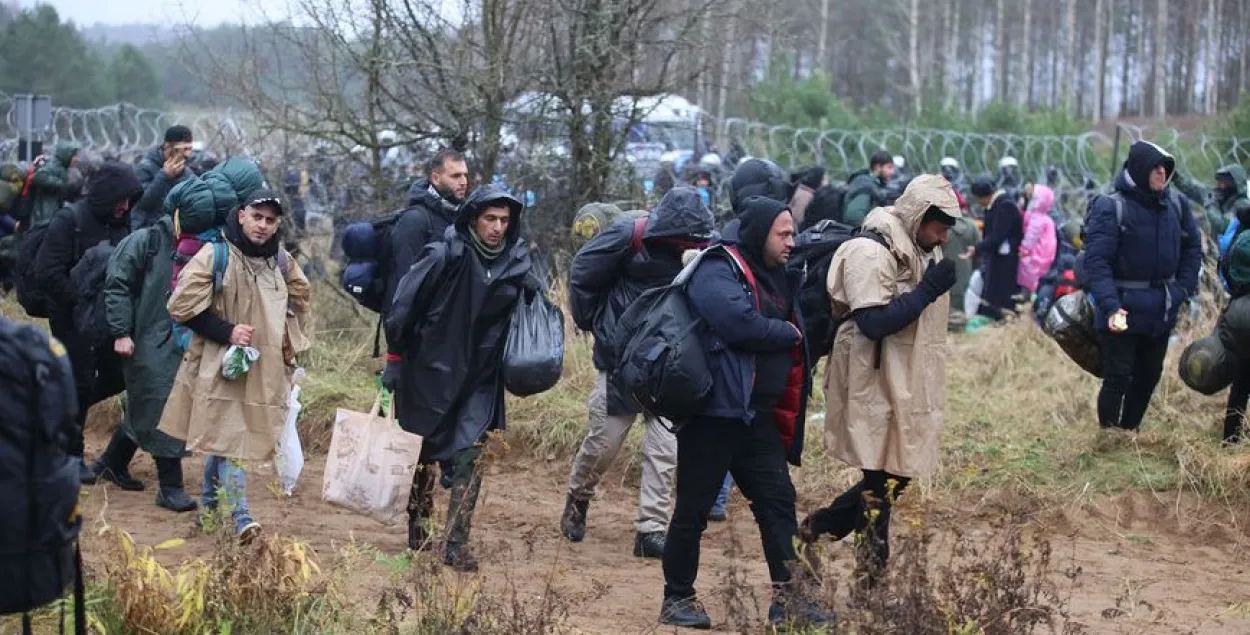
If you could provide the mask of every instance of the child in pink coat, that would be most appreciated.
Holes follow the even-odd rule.
[[[1035,184],[1029,206],[1024,214],[1024,235],[1020,249],[1021,255],[1017,279],[1018,284],[1032,293],[1036,292],[1040,281],[1050,268],[1056,256],[1057,238],[1055,223],[1050,214],[1055,202],[1054,192],[1051,188]]]

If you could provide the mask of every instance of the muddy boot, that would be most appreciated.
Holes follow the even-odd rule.
[[[431,540],[430,526],[433,513],[433,493],[434,479],[431,466],[425,465],[419,465],[414,475],[408,507],[408,548],[416,551],[420,551],[426,548]]]
[[[561,520],[561,533],[571,542],[580,542],[584,539],[586,532],[586,524],[589,500],[577,500],[570,493],[566,498],[566,505]]]
[[[456,551],[466,551],[471,529],[471,523],[481,486],[481,477],[475,462],[481,453],[481,448],[475,446],[457,452],[453,459],[452,472],[450,476],[451,485],[447,516],[447,530],[446,541],[448,555],[452,552],[454,547]],[[449,559],[446,553],[444,560]]]
[[[177,512],[195,511],[199,505],[186,494],[183,481],[183,475],[181,459],[177,458],[155,458],[160,486],[156,498],[156,504],[160,507]]]
[[[445,544],[443,555],[443,564],[459,572],[470,573],[475,572],[479,569],[478,561],[467,544],[449,543]]]
[[[82,479],[83,483],[94,483],[100,480],[108,481],[127,491],[141,491],[145,489],[144,483],[132,477],[128,471],[128,467],[138,450],[137,444],[127,437],[120,427],[115,430],[105,451],[90,467],[91,476],[90,480]]]

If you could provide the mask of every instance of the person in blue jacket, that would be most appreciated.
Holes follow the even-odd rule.
[[[741,203],[739,222],[726,227],[722,243],[703,256],[685,289],[691,306],[708,327],[700,334],[714,385],[706,408],[677,431],[678,449],[675,505],[663,554],[664,592],[660,621],[667,625],[707,629],[712,623],[695,594],[702,532],[727,471],[752,505],[775,593],[768,619],[775,625],[822,626],[834,618],[807,599],[792,579],[792,571],[801,570],[796,552],[796,492],[786,463],[799,465],[803,445],[806,402],[811,386],[811,367],[803,343],[804,333],[797,295],[802,275],[784,268],[794,243],[795,224],[787,204],[764,197],[750,197]]]
[[[1201,235],[1185,198],[1174,194],[1169,186],[1176,169],[1175,159],[1156,144],[1140,141],[1132,146],[1110,196],[1101,196],[1092,201],[1086,222],[1085,287],[1094,302],[1103,363],[1103,384],[1096,403],[1100,427],[1136,431],[1140,426],[1151,396],[1160,378],[1170,336],[1176,324],[1181,306],[1196,293],[1202,256]]]

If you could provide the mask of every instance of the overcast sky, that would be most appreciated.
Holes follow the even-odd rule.
[[[193,24],[209,27],[225,22],[239,22],[250,15],[255,19],[259,17],[256,11],[256,0],[17,0],[17,4],[24,8],[46,3],[56,8],[63,19],[72,19],[77,25],[88,26],[96,23],[115,24],[144,23],[161,23],[170,25]],[[285,1],[264,2],[267,15],[271,18],[285,17]]]

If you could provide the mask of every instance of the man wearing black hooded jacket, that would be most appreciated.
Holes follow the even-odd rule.
[[[83,455],[83,426],[90,406],[125,389],[121,361],[111,350],[96,351],[79,333],[74,323],[74,311],[79,298],[69,272],[88,249],[102,242],[116,245],[129,231],[129,210],[143,193],[133,167],[119,162],[111,161],[103,164],[87,184],[87,193],[83,198],[59,211],[51,220],[35,260],[36,282],[48,299],[50,328],[54,336],[66,345],[74,373],[79,406],[76,435],[70,439],[69,453],[79,457]],[[82,477],[90,480],[93,474],[86,464],[80,466]]]
[[[701,537],[726,470],[749,501],[758,526],[775,594],[768,618],[774,626],[826,626],[834,618],[803,597],[792,579],[797,569],[795,491],[786,463],[799,465],[803,447],[806,400],[810,390],[810,366],[803,343],[803,323],[796,298],[802,275],[786,271],[785,264],[794,245],[794,221],[786,204],[759,196],[742,201],[739,223],[726,229],[722,244],[703,255],[685,289],[691,306],[707,327],[700,333],[714,383],[707,407],[678,431],[677,499],[663,558],[665,585],[660,621],[668,625],[707,629],[711,622],[695,594]]]
[[[573,543],[584,539],[588,507],[600,479],[616,458],[640,410],[632,400],[618,391],[609,379],[608,372],[616,366],[612,355],[618,319],[633,302],[647,290],[668,285],[682,269],[682,253],[689,249],[704,249],[710,242],[715,220],[695,189],[687,187],[671,188],[648,218],[618,220],[580,249],[570,267],[569,283],[571,311],[579,328],[595,333],[594,364],[600,375],[588,403],[589,431],[572,464],[565,510],[561,520],[562,533]],[[663,554],[665,530],[668,526],[673,476],[676,466],[676,438],[658,420],[647,416],[641,459],[642,473],[634,550],[634,556],[658,558]]]
[[[468,169],[463,155],[450,148],[436,153],[427,166],[428,179],[418,179],[409,190],[409,207],[397,222],[391,233],[391,270],[383,306],[389,307],[399,281],[422,256],[423,249],[430,243],[441,241],[448,227],[456,221],[458,207],[465,199],[468,187]]]
[[[489,185],[477,189],[460,208],[459,216],[443,240],[431,244],[422,257],[400,280],[386,322],[388,348],[387,387],[395,390],[396,412],[400,427],[424,438],[409,505],[409,548],[424,549],[430,538],[429,525],[432,514],[434,477],[431,464],[438,462],[450,494],[442,562],[459,571],[473,571],[479,566],[468,545],[471,520],[482,481],[478,461],[487,433],[506,427],[502,357],[514,309],[522,293],[533,294],[541,291],[530,276],[532,267],[528,244],[519,236],[522,203],[497,186]]]

